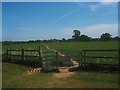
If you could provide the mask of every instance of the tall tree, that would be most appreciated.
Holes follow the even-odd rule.
[[[105,41],[110,40],[111,39],[111,35],[109,33],[105,33],[101,35],[100,40]]]
[[[73,30],[73,34],[74,34],[72,37],[73,39],[77,41],[77,39],[78,41],[81,33],[79,30]]]

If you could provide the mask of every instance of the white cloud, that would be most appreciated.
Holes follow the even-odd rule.
[[[64,28],[57,30],[52,33],[49,33],[49,37],[51,38],[55,38],[59,39],[66,38],[66,39],[71,38],[73,34],[73,30],[78,29],[76,30],[80,30],[81,34],[84,34],[89,36],[93,38],[98,38],[104,33],[109,33],[113,36],[111,37],[114,37],[118,35],[118,24],[97,24],[95,25],[90,26],[83,28],[73,28],[75,27]]]
[[[115,4],[115,2],[116,4],[118,0],[102,0],[98,3],[99,4],[91,5],[88,7],[93,11],[97,10],[97,9],[102,7],[105,6],[114,6]]]
[[[84,34],[85,34],[91,37],[96,37],[94,38],[99,37],[100,37],[101,34],[105,33],[109,33],[113,36],[117,36],[118,34],[118,25],[116,24],[98,24],[96,25],[91,26],[81,29],[80,31]]]
[[[119,0],[101,0],[101,2],[119,2]]]

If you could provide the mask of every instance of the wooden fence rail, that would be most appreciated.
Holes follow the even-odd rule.
[[[83,66],[89,64],[88,60],[89,62],[90,60],[88,59],[97,59],[95,60],[100,59],[114,59],[115,60],[116,58],[117,61],[115,62],[118,62],[118,58],[120,58],[118,56],[118,50],[82,50],[81,52],[80,65]],[[98,54],[99,55],[94,56],[96,55],[89,55],[87,54],[90,53],[92,54],[94,51],[94,54],[101,53],[105,53],[106,52],[111,53],[115,52],[117,55],[113,56],[112,57],[112,53],[110,57],[110,55],[105,55],[107,56],[103,55],[102,56]],[[102,61],[103,60],[101,60],[101,61]]]
[[[40,61],[40,65],[42,67],[43,65],[42,65],[43,63],[42,62],[43,60],[42,59],[43,56],[42,56],[42,48],[40,46],[38,50],[26,50],[23,48],[21,50],[13,50],[13,49],[9,49],[9,48],[6,50],[6,54],[7,56],[6,57],[7,57],[7,60],[11,60],[12,55],[14,57],[16,56],[16,57],[18,56],[21,57],[21,61],[25,61],[25,59],[26,57],[38,57],[38,59]],[[38,53],[38,55],[37,56],[34,56],[34,55],[25,55],[26,52],[27,54],[33,52],[33,53]],[[17,55],[17,54],[12,54],[12,52],[20,53]],[[21,53],[21,54],[20,54]]]

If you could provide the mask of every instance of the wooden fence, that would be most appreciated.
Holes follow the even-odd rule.
[[[12,62],[14,61],[15,62],[19,61],[21,63],[27,63],[27,65],[30,61],[32,65],[35,61],[37,65],[39,62],[39,64],[42,68],[48,66],[50,66],[58,68],[58,61],[59,53],[57,51],[55,52],[48,50],[43,50],[40,46],[38,50],[27,50],[23,48],[18,50],[16,49],[9,49],[9,47],[6,51],[6,52],[5,56],[4,56],[7,61]]]
[[[59,56],[59,52],[56,51],[56,52],[51,51],[47,50],[42,50],[42,49],[40,46],[38,50],[27,50],[23,48],[20,50],[7,49],[6,52],[6,59],[10,61],[14,60],[13,59],[19,59],[19,61],[23,61],[23,62],[32,60],[33,62],[36,61],[38,62],[36,63],[40,63],[38,64],[42,67],[49,65],[58,68],[59,65],[61,60],[65,61],[67,57],[71,58],[71,55],[70,53],[70,56],[68,55],[64,57],[63,58],[60,54]],[[73,54],[75,54],[75,58],[76,57],[78,59],[79,63],[80,66],[84,66],[85,65],[94,63],[95,64],[113,64],[117,65],[118,63],[118,50],[83,50],[80,52],[76,52],[72,53]],[[80,54],[80,58],[78,57]],[[69,58],[69,61],[71,60]],[[76,54],[74,53],[78,53]],[[15,60],[16,61],[18,60]]]
[[[33,62],[39,63],[40,66],[43,67],[49,66],[58,68],[58,66],[68,66],[72,65],[71,62],[71,57],[67,55],[68,56],[63,56],[59,53],[61,52],[55,51],[45,50],[41,50],[43,49],[39,47],[39,49],[37,50],[27,50],[23,48],[18,50],[16,49],[9,49],[9,47],[6,51],[5,57],[6,57],[5,59],[11,62],[14,61],[12,62],[17,62],[19,61],[21,63],[29,63],[31,61],[32,61],[31,63],[35,63]]]
[[[6,59],[9,61],[13,61],[14,60],[18,61],[18,60],[22,62],[24,62],[30,59],[31,59],[31,61],[38,61],[40,66],[42,67],[43,65],[42,66],[43,62],[43,61],[42,57],[43,59],[42,49],[40,46],[38,50],[25,50],[23,47],[21,50],[17,50],[9,49],[9,47],[6,51]],[[34,53],[37,55],[32,54]],[[32,59],[33,59],[34,60],[32,60]]]
[[[117,65],[118,63],[118,50],[83,50],[81,51],[81,55],[80,62],[81,66],[85,66],[85,65],[93,63],[91,64],[113,64]]]

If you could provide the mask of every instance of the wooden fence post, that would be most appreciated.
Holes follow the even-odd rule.
[[[58,69],[58,52],[56,52],[56,69]]]
[[[85,50],[84,52],[84,65],[85,67],[87,62],[86,61],[87,58],[86,57],[87,55]]]
[[[8,52],[9,48],[7,48],[6,53],[7,60],[9,60],[9,56],[8,55],[9,53]]]
[[[81,60],[80,61],[82,67],[83,65],[83,56],[82,52],[84,51],[81,51]]]
[[[22,48],[22,61],[24,61],[24,48]]]
[[[41,68],[43,68],[43,58],[42,49],[43,48],[39,47],[39,51],[40,63]]]
[[[11,55],[12,52],[10,48],[9,48],[8,52],[9,50],[8,54],[9,58],[7,58],[11,61],[13,60],[11,59],[12,53]]]
[[[80,66],[81,61],[80,58],[81,60],[80,56],[80,52],[78,50],[78,58],[79,68]]]
[[[46,61],[45,59],[46,63],[46,67],[47,65],[47,51],[46,54]]]

